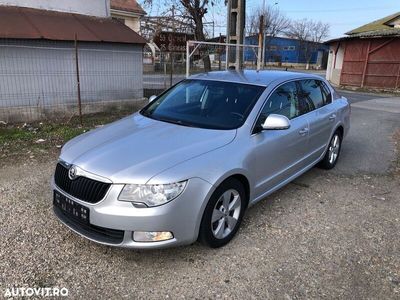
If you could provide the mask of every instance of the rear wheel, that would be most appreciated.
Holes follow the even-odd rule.
[[[224,246],[234,237],[240,226],[247,204],[247,200],[245,190],[241,182],[234,178],[230,178],[222,183],[213,193],[205,210],[200,228],[199,237],[200,242],[213,248]]]
[[[326,169],[330,169],[334,168],[339,158],[341,148],[342,136],[340,132],[336,131],[332,137],[325,155],[321,162],[319,164],[320,167]]]

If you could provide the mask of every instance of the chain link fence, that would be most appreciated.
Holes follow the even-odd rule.
[[[211,71],[222,71],[228,69],[253,70],[257,69],[258,54],[258,46],[254,45],[236,45],[220,43],[188,41],[187,57],[189,55],[189,60],[186,67],[187,71],[187,75]]]
[[[0,41],[0,121],[5,123],[22,122],[50,119],[66,119],[78,114],[80,109],[83,114],[92,113],[114,109],[134,109],[143,104],[143,53],[141,45],[131,45],[107,43],[95,43],[79,42],[76,48],[74,42],[60,41],[26,40],[15,40],[5,39]]]
[[[5,123],[28,122],[51,119],[66,120],[76,115],[108,111],[112,109],[134,111],[146,103],[145,99],[153,95],[158,95],[176,83],[186,78],[187,73],[192,74],[209,71],[224,70],[235,65],[234,54],[239,48],[218,43],[200,44],[190,44],[189,49],[189,61],[187,61],[187,52],[162,52],[150,53],[140,45],[78,42],[76,47],[73,41],[17,40],[4,39],[0,41],[0,121]],[[240,62],[242,69],[257,69],[257,47],[253,45],[239,47]]]
[[[258,50],[257,46],[252,45],[238,46],[240,47],[217,43],[205,43],[195,42],[196,44],[189,44],[189,60],[187,63],[187,53],[179,52],[158,52],[154,55],[149,52],[144,52],[144,72],[143,76],[144,96],[149,97],[152,95],[157,95],[178,82],[186,78],[187,75],[211,71],[222,71],[235,66],[235,54],[237,49],[242,58],[240,63],[242,69],[257,69],[257,60]]]
[[[148,98],[153,95],[158,95],[168,88],[185,78],[186,58],[185,53],[177,52],[157,52],[152,56],[146,54],[145,51],[143,62],[144,71],[143,74],[143,78],[144,96]]]

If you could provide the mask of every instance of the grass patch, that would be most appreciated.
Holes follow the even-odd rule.
[[[81,125],[78,117],[74,117],[68,121],[52,122],[40,122],[28,124],[0,125],[0,165],[10,164],[17,161],[32,160],[40,160],[58,157],[61,146],[71,139],[98,126],[106,124],[119,119],[132,113],[132,111],[116,111],[114,112],[100,113],[83,116],[83,121]]]

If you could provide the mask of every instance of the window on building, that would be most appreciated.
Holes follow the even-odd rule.
[[[268,47],[267,47],[269,51],[277,51],[277,46],[276,45],[272,45]]]

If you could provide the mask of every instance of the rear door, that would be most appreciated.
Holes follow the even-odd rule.
[[[307,104],[310,108],[309,119],[310,132],[309,133],[309,158],[307,159],[308,163],[314,162],[322,156],[329,140],[335,123],[336,115],[332,104],[332,96],[329,89],[323,81],[312,79],[308,79],[299,81],[300,89],[299,96],[302,102]]]
[[[280,114],[289,118],[291,125],[289,129],[285,130],[272,130],[260,131],[256,130],[257,133],[252,136],[253,147],[256,159],[256,175],[255,173],[256,185],[255,194],[258,196],[275,187],[305,167],[306,165],[304,160],[308,153],[308,141],[309,127],[308,120],[304,106],[299,103],[298,92],[298,84],[294,81],[279,86],[271,95],[265,104],[257,121],[256,126],[260,126],[270,114]]]

